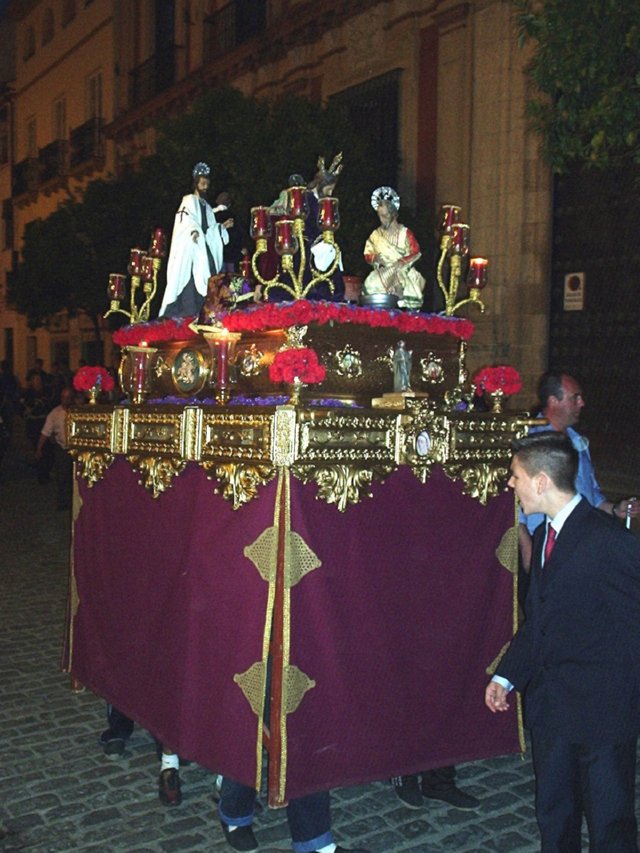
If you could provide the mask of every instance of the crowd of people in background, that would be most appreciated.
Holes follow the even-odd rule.
[[[62,360],[54,361],[49,371],[45,370],[43,358],[36,358],[34,366],[30,368],[22,383],[13,371],[10,362],[6,359],[0,363],[0,463],[14,434],[19,431],[25,443],[24,463],[32,468],[39,484],[44,485],[55,479],[57,486],[57,508],[61,510],[70,508],[71,492],[71,461],[66,449],[66,413],[70,406],[84,402],[73,386],[73,374],[67,362]]]

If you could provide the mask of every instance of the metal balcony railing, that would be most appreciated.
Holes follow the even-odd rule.
[[[141,105],[167,89],[176,82],[176,60],[177,50],[176,45],[153,56],[130,72],[130,108]]]
[[[204,62],[210,61],[216,57],[229,52],[244,42],[264,31],[266,27],[266,5],[263,0],[233,0],[219,10],[204,19]]]
[[[71,131],[70,138],[70,147],[69,164],[72,169],[93,160],[104,158],[104,141],[103,130],[104,120],[99,117],[94,117]]]
[[[13,165],[12,174],[12,195],[15,197],[26,193],[35,191],[37,189],[39,174],[39,162],[37,158],[27,158]]]
[[[62,177],[67,174],[68,168],[68,143],[63,138],[52,142],[40,149],[39,153],[40,175],[39,173],[40,181],[44,182]]]

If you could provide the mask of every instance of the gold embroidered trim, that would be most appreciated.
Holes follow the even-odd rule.
[[[235,683],[239,685],[253,712],[261,719],[263,710],[266,680],[266,663],[264,660],[253,663],[244,673],[234,675],[233,679]]]
[[[283,709],[287,715],[296,711],[300,704],[306,692],[316,686],[316,682],[294,665],[290,665],[285,668],[283,683]]]
[[[495,552],[497,558],[501,565],[510,572],[517,578],[518,564],[518,534],[517,527],[512,526],[506,530]]]
[[[275,525],[265,529],[254,542],[244,548],[244,555],[253,562],[257,570],[264,581],[271,584],[275,582],[277,562],[278,532],[278,527]]]

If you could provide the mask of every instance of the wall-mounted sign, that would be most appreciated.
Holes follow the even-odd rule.
[[[564,296],[563,307],[565,311],[580,311],[584,309],[585,287],[585,272],[567,273],[564,278]]]

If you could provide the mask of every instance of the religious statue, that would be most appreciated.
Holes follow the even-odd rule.
[[[407,349],[404,340],[400,340],[394,350],[393,357],[394,387],[394,392],[399,393],[411,390],[410,382],[410,378],[412,362],[412,351]]]
[[[365,244],[364,258],[374,269],[366,278],[363,284],[364,295],[377,294],[392,294],[398,296],[398,306],[418,309],[422,306],[425,279],[414,266],[421,256],[420,247],[413,233],[405,226],[398,222],[400,198],[397,192],[389,186],[378,187],[372,194],[371,204],[380,219],[380,226],[371,233]]]
[[[167,268],[167,284],[159,314],[162,318],[198,315],[207,295],[207,287],[210,277],[220,272],[223,265],[223,248],[228,242],[227,228],[233,225],[233,219],[229,218],[221,223],[217,222],[215,214],[206,197],[210,182],[210,168],[205,162],[198,162],[192,170],[193,185],[191,193],[184,196],[175,217]]]

